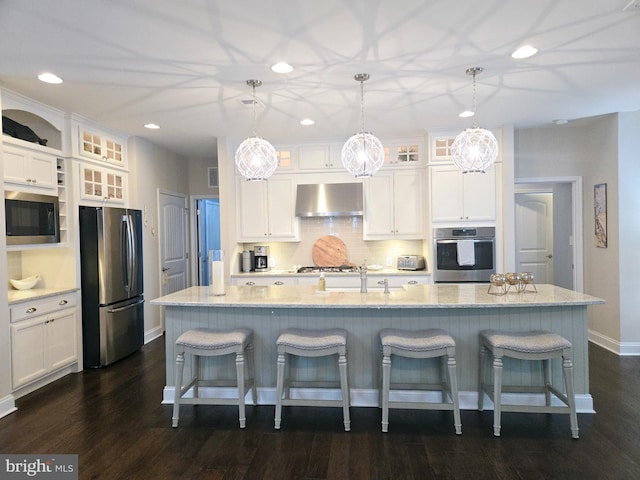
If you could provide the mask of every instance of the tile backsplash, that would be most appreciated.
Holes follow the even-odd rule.
[[[424,240],[395,240],[363,241],[363,219],[360,215],[352,217],[313,217],[300,219],[300,242],[276,242],[266,243],[270,248],[270,259],[271,267],[275,269],[290,269],[294,265],[300,265],[304,266],[313,265],[312,254],[312,248],[317,239],[324,235],[333,235],[342,239],[347,247],[347,257],[349,262],[359,265],[364,263],[385,265],[388,258],[391,258],[392,266],[396,265],[397,256],[404,254],[425,254],[426,244]],[[252,250],[255,244],[244,244],[242,248]]]
[[[7,275],[8,279],[23,279],[22,270],[22,255],[20,251],[8,251],[7,254]],[[11,288],[9,282],[8,284],[9,288]]]

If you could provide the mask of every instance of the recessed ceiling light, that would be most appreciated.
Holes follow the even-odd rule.
[[[300,121],[301,126],[302,125],[307,126],[314,125],[315,123],[315,121],[311,119],[307,118],[306,118]]]
[[[159,129],[160,127],[159,125],[153,123],[149,123],[144,125],[144,127],[148,129]]]
[[[271,66],[272,71],[276,72],[277,73],[289,73],[293,71],[293,67],[289,64],[285,62],[279,62]]]
[[[553,120],[553,123],[557,125],[564,125],[568,123],[568,120],[566,119],[557,119]]]
[[[466,118],[474,116],[475,114],[473,111],[468,110],[461,112],[459,115],[459,117],[464,118]]]
[[[512,58],[517,59],[523,59],[531,57],[535,55],[538,51],[538,49],[530,45],[524,45],[512,53]]]
[[[63,82],[61,78],[54,74],[49,72],[45,72],[38,75],[38,79],[43,82],[51,84],[59,84]]]

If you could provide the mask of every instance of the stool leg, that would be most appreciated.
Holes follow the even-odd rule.
[[[346,352],[341,352],[339,355],[339,362],[340,380],[342,393],[343,409],[343,415],[345,431],[350,431],[350,414],[349,410],[350,400],[350,394],[348,384],[348,380],[347,363]]]
[[[545,405],[550,407],[551,403],[551,367],[549,358],[542,361],[543,366],[543,370],[545,391]]]
[[[501,424],[501,401],[502,379],[503,364],[502,357],[494,356],[493,364],[494,374],[494,436],[500,436]]]
[[[573,386],[573,378],[572,359],[568,356],[563,356],[563,369],[566,392],[570,410],[570,422],[572,437],[576,439],[579,438],[579,433],[576,409],[575,396]]]
[[[253,405],[257,405],[257,391],[255,381],[256,376],[255,375],[255,361],[253,347],[251,343],[247,347],[248,364],[249,372],[250,385],[252,393],[252,397]]]
[[[275,418],[275,429],[280,429],[281,423],[282,402],[283,388],[284,382],[285,360],[285,354],[279,351],[277,359],[277,382],[276,395]]]
[[[462,433],[461,426],[462,428],[461,421],[459,403],[458,389],[457,384],[457,374],[456,359],[452,356],[448,356],[448,366],[449,386],[452,398],[453,406],[454,422],[455,432],[459,435]]]
[[[193,390],[193,398],[199,398],[199,382],[202,377],[201,374],[201,357],[198,355],[192,355],[193,365],[193,373],[192,377],[194,381]]]
[[[176,357],[175,371],[174,380],[174,401],[172,423],[172,427],[177,427],[179,419],[179,413],[181,393],[184,365],[184,352],[179,352]]]
[[[483,411],[484,394],[485,386],[485,380],[486,358],[486,348],[484,345],[480,345],[479,354],[479,362],[478,399],[478,410]]]
[[[239,420],[240,428],[246,428],[245,400],[245,389],[244,366],[244,355],[242,351],[241,351],[236,354],[236,362],[237,384],[238,396],[239,416]]]
[[[389,400],[390,390],[391,355],[389,353],[385,353],[384,352],[382,362],[382,432],[387,432],[388,430]]]

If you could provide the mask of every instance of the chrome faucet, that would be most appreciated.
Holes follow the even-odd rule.
[[[386,294],[390,293],[389,286],[389,284],[388,279],[385,278],[383,284],[384,282],[384,293]]]
[[[360,275],[361,283],[360,292],[363,293],[367,293],[367,269],[365,264],[363,264],[360,268]]]

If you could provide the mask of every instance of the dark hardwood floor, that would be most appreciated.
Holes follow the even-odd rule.
[[[376,408],[352,408],[352,432],[344,433],[340,408],[284,407],[282,431],[273,431],[274,406],[247,407],[247,429],[238,429],[236,406],[183,406],[180,428],[171,428],[171,406],[159,404],[165,375],[163,337],[145,346],[143,350],[103,370],[90,370],[68,376],[17,401],[18,411],[0,420],[0,453],[78,453],[80,479],[426,479],[431,478],[480,479],[640,479],[640,358],[621,358],[597,346],[590,345],[590,379],[596,414],[579,414],[580,440],[571,439],[567,415],[504,413],[501,439],[492,437],[492,412],[462,411],[463,435],[454,435],[451,412],[391,410],[389,434],[380,433],[380,411]]]

